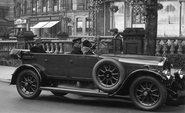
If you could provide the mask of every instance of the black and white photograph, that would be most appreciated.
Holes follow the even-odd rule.
[[[185,0],[0,0],[0,98],[0,113],[127,113],[185,113]]]

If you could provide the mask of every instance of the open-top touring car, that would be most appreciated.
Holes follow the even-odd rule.
[[[37,98],[40,94],[42,90],[46,90],[50,91],[55,95],[59,96],[63,96],[69,93],[75,93],[79,94],[96,96],[115,97],[121,97],[126,95],[130,96],[131,100],[136,107],[143,110],[155,110],[164,104],[169,105],[173,105],[177,106],[183,104],[184,104],[185,94],[185,75],[183,75],[180,69],[174,73],[170,73],[171,69],[171,65],[166,57],[161,57],[155,56],[133,55],[128,55],[111,53],[105,54],[82,55],[78,54],[58,54],[38,53],[34,53],[27,51],[22,50],[20,56],[21,61],[22,59],[22,65],[17,68],[13,75],[11,80],[11,84],[16,85],[17,90],[22,97],[26,99],[32,99]]]

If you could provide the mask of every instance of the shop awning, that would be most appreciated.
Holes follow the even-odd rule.
[[[60,22],[58,21],[51,21],[49,22],[42,27],[43,28],[50,28]]]
[[[29,28],[41,28],[48,23],[50,22],[40,22],[38,23],[32,27]]]

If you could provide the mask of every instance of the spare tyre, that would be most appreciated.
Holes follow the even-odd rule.
[[[108,93],[112,93],[118,90],[120,87],[125,77],[125,73],[124,68],[117,60],[113,59],[103,59],[99,61],[95,64],[95,65],[93,69],[92,76],[94,82],[97,87],[101,90]]]

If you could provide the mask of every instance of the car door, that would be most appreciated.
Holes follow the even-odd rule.
[[[45,63],[44,68],[45,66],[45,70],[48,75],[48,76],[52,77],[56,77],[58,78],[62,77],[66,77],[68,76],[69,68],[69,55],[59,54],[46,54],[43,60],[44,60]]]
[[[92,70],[94,66],[98,61],[98,57],[95,55],[72,55],[69,57],[70,67],[69,72],[69,76],[70,76],[75,79],[92,79]]]

